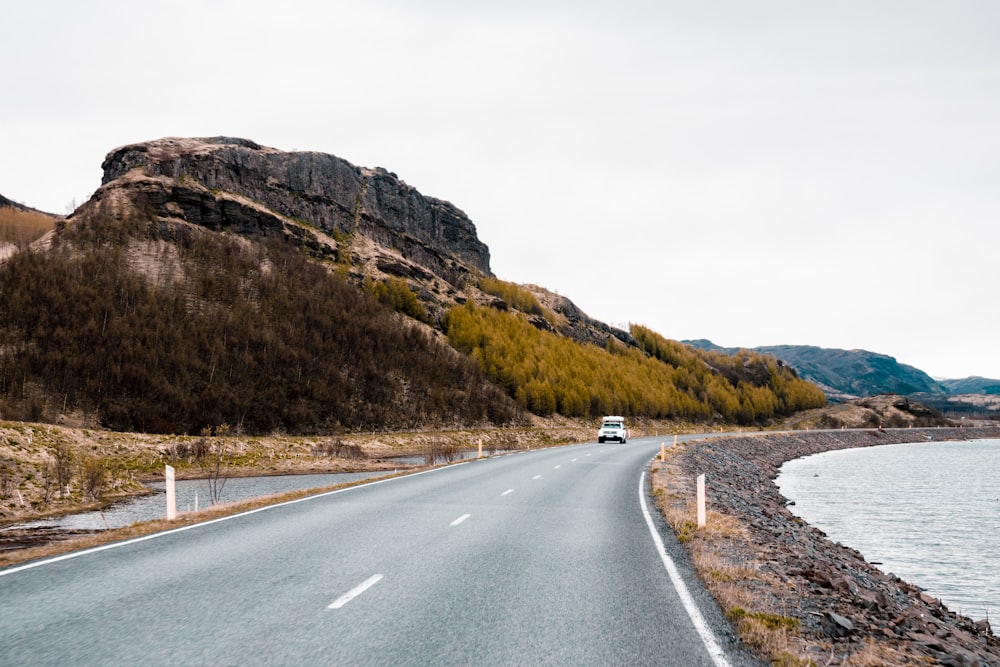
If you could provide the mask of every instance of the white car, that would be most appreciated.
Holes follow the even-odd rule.
[[[620,416],[607,416],[602,419],[602,424],[598,432],[598,442],[601,443],[612,440],[619,442],[623,444],[627,442],[627,430],[624,424],[624,418]]]

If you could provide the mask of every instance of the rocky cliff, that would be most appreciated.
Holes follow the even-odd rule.
[[[453,285],[469,273],[491,275],[488,247],[478,239],[474,224],[462,211],[448,202],[423,195],[386,170],[357,167],[335,156],[316,152],[285,152],[237,138],[218,137],[210,138],[169,138],[124,146],[109,152],[103,164],[103,186],[95,195],[96,202],[110,202],[117,211],[124,205],[165,220],[181,221],[215,230],[225,229],[244,234],[283,234],[297,237],[317,255],[335,255],[344,251],[344,239],[350,239],[348,252],[356,252],[358,235],[384,250],[377,262],[383,271],[403,276],[423,266]]]

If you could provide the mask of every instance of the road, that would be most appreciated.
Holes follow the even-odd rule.
[[[255,665],[739,665],[754,664],[735,645],[717,608],[691,575],[674,539],[646,498],[644,473],[662,441],[652,438],[621,444],[583,444],[499,456],[366,485],[53,559],[0,570],[0,665],[150,664]]]

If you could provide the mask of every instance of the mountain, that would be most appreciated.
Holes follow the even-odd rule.
[[[335,156],[312,152],[282,152],[243,138],[166,138],[120,147],[107,154],[101,188],[85,203],[29,248],[0,261],[0,417],[36,420],[71,419],[118,430],[194,433],[226,424],[246,433],[413,429],[522,423],[532,414],[591,418],[604,414],[723,423],[761,424],[826,403],[821,391],[769,357],[744,352],[731,356],[693,350],[634,324],[627,333],[590,318],[567,299],[537,287],[506,283],[491,274],[489,250],[466,215],[451,203],[422,194],[385,169],[357,167]]]
[[[935,380],[923,371],[899,362],[893,357],[864,350],[847,350],[794,345],[750,347],[755,352],[773,356],[792,366],[803,378],[815,383],[833,400],[846,400],[889,394],[914,396],[931,406],[949,413],[995,413],[996,408],[984,410],[983,405],[992,405],[997,402],[980,398],[986,395],[1000,395],[1000,380],[976,377],[953,380]],[[697,348],[732,354],[740,348],[724,348],[704,339],[683,341]]]
[[[8,199],[1,194],[0,195],[0,208],[9,208],[18,210],[23,211],[34,211],[36,210],[12,200]]]
[[[956,395],[963,394],[975,394],[1000,395],[1000,380],[996,379],[992,379],[976,376],[959,379],[940,380],[940,385],[950,394]]]
[[[167,139],[121,147],[107,154],[101,188],[30,252],[15,252],[0,265],[0,418],[38,420],[74,419],[119,430],[192,433],[224,423],[248,433],[410,429],[423,426],[501,424],[524,420],[524,413],[467,357],[454,351],[433,328],[425,326],[461,300],[460,287],[490,273],[488,250],[465,215],[450,203],[424,196],[387,171],[360,169],[336,157],[317,153],[284,153],[239,138]]]

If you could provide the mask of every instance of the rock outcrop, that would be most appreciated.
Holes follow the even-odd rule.
[[[103,163],[103,184],[94,199],[114,199],[118,205],[128,201],[136,210],[167,220],[178,220],[216,230],[226,229],[244,234],[292,234],[318,255],[335,254],[339,239],[361,235],[377,246],[390,250],[406,263],[427,268],[454,285],[470,272],[491,276],[488,247],[477,238],[475,226],[463,212],[449,202],[425,196],[386,170],[357,167],[333,155],[314,152],[285,152],[239,138],[218,137],[212,138],[168,138],[120,147],[110,152]]]

